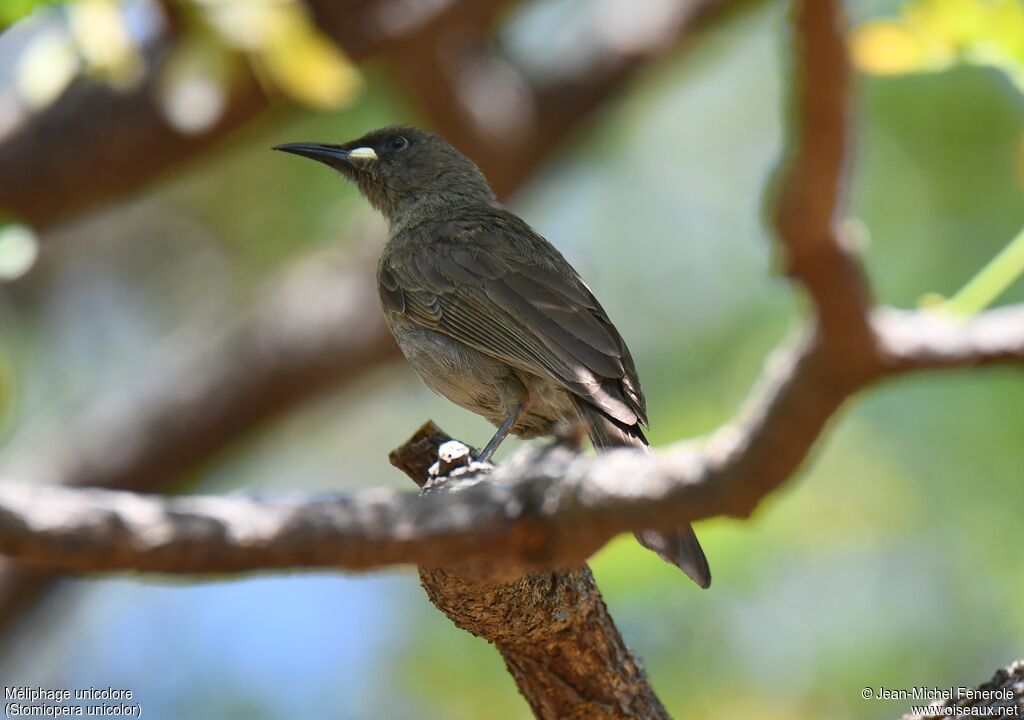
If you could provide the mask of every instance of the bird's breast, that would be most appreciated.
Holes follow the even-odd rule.
[[[512,430],[519,437],[532,437],[549,434],[557,421],[571,418],[575,413],[572,402],[561,387],[551,381],[520,371],[501,361],[448,336],[421,326],[395,312],[384,310],[387,321],[402,352],[427,387],[454,403],[485,418],[494,425],[499,425],[525,400],[529,401],[528,411]]]

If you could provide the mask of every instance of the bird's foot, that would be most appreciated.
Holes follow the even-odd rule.
[[[493,465],[487,460],[481,461],[477,459],[477,454],[466,444],[456,440],[450,440],[440,445],[438,449],[438,460],[430,467],[428,471],[431,478],[452,476],[474,471],[491,469]]]

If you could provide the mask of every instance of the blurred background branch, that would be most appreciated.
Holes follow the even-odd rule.
[[[454,144],[479,162],[500,196],[508,195],[523,183],[574,127],[638,69],[667,50],[713,10],[742,3],[738,0],[676,0],[661,4],[643,17],[618,12],[595,24],[588,38],[590,61],[565,78],[539,88],[492,48],[492,37],[507,3],[494,0],[449,0],[421,5],[405,0],[309,0],[309,8],[318,28],[356,62],[382,55],[395,65],[399,76],[432,124]],[[254,76],[240,72],[216,91],[224,94],[211,117],[175,123],[175,110],[159,102],[169,56],[181,41],[174,1],[163,3],[166,15],[145,41],[142,75],[128,91],[86,79],[73,80],[67,90],[38,112],[12,110],[0,134],[0,208],[39,229],[131,192],[173,167],[203,152],[267,108],[269,100]],[[612,23],[626,20],[653,29],[645,35]],[[346,85],[331,98],[335,102],[347,102],[350,91]],[[487,108],[488,118],[473,117],[474,108]],[[227,11],[224,23],[244,19]]]

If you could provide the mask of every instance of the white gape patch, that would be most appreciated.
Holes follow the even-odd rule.
[[[348,157],[352,159],[373,161],[378,159],[378,156],[374,149],[369,147],[360,147],[352,150],[348,153]]]

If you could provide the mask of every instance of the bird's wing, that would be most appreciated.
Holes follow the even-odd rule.
[[[549,378],[621,422],[647,424],[646,405],[632,359],[624,342],[591,292],[566,261],[562,272],[458,242],[436,242],[392,249],[382,257],[379,272],[379,294],[383,305],[424,327],[449,336],[528,373]]]

